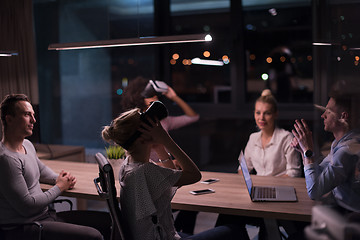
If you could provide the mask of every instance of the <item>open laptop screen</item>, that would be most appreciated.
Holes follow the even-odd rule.
[[[239,156],[240,168],[241,166],[242,173],[244,177],[246,185],[250,195],[251,197],[252,185],[252,181],[247,167],[245,158],[244,157],[243,151],[242,150]]]

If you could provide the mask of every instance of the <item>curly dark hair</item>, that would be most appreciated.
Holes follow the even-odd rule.
[[[122,96],[121,105],[123,109],[123,111],[126,111],[135,108],[145,109],[146,107],[144,100],[144,98],[141,94],[145,88],[149,81],[148,79],[142,77],[138,77],[128,82],[130,83],[128,85],[124,90],[124,92]]]

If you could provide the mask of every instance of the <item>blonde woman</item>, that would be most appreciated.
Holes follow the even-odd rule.
[[[259,131],[251,134],[245,149],[245,157],[249,171],[252,173],[263,176],[296,177],[301,177],[301,167],[300,156],[298,152],[294,150],[291,144],[293,137],[290,132],[276,126],[276,121],[278,117],[278,109],[277,102],[270,90],[265,89],[255,103],[254,118]],[[264,239],[270,236],[265,236],[263,220],[261,218],[251,217],[240,217],[220,214],[217,221],[217,225],[222,225],[228,223],[232,223],[237,224],[239,228],[244,229],[246,224],[260,226],[259,239]],[[281,222],[282,225],[289,224],[285,222]],[[289,234],[290,230],[286,229]],[[245,238],[250,239],[247,235]]]
[[[245,157],[249,171],[262,176],[280,176],[301,177],[301,161],[299,153],[292,148],[291,143],[293,136],[290,132],[276,126],[276,121],[278,117],[278,111],[277,102],[270,90],[266,89],[262,93],[260,97],[255,101],[254,118],[259,131],[251,134],[245,149]]]
[[[111,126],[106,126],[102,132],[103,139],[107,141],[112,141],[122,146],[126,146],[128,156],[124,162],[120,170],[119,177],[121,187],[120,194],[120,205],[131,236],[130,239],[138,240],[155,239],[165,240],[174,239],[181,239],[180,235],[175,230],[171,206],[171,200],[174,195],[177,188],[189,184],[195,183],[201,179],[201,173],[189,156],[178,146],[164,129],[158,119],[154,121],[147,117],[149,124],[144,122],[139,109],[133,109],[122,114],[112,122]],[[153,144],[162,144],[176,159],[181,168],[181,170],[158,165],[150,161],[149,162],[151,149]],[[192,239],[235,239],[235,229],[228,226],[221,226],[202,233],[188,237]],[[134,138],[134,134],[138,134],[138,139]],[[130,138],[132,143],[128,144]],[[188,238],[183,235],[183,239]]]

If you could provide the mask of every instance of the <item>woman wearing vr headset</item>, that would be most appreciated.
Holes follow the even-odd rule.
[[[178,116],[170,116],[161,121],[163,128],[167,131],[180,128],[195,122],[199,120],[199,116],[184,100],[179,97],[173,89],[164,82],[155,80],[149,80],[142,77],[138,77],[128,83],[130,84],[125,88],[121,103],[124,111],[135,108],[140,108],[143,112],[148,108],[151,102],[160,100],[164,96],[178,105],[182,110],[185,114]]]
[[[199,120],[199,115],[182,99],[177,95],[175,91],[164,82],[155,80],[149,80],[142,77],[138,77],[129,82],[129,85],[125,88],[121,103],[123,110],[128,110],[136,107],[144,111],[148,108],[151,102],[159,100],[165,97],[178,105],[184,113],[183,115],[175,116],[169,116],[160,121],[163,127],[167,131],[174,130],[186,126]],[[175,222],[176,230],[192,234],[194,230],[197,212],[191,211],[180,211],[177,215]],[[150,156],[151,160],[160,165],[165,165],[167,167],[173,166],[173,162],[167,160],[174,160],[172,157],[162,145],[154,145]]]
[[[174,195],[177,188],[189,184],[195,183],[201,179],[201,173],[195,164],[187,154],[178,146],[164,129],[158,119],[167,115],[166,108],[161,106],[162,102],[154,102],[145,113],[140,113],[140,109],[136,108],[128,111],[122,114],[112,122],[110,126],[103,127],[102,135],[103,139],[109,142],[113,141],[123,147],[127,150],[127,157],[120,169],[119,176],[121,188],[120,193],[120,203],[123,215],[131,236],[130,239],[149,240],[157,239],[161,240],[178,239],[234,239],[238,237],[236,233],[236,227],[231,225],[227,226],[220,226],[202,233],[191,236],[180,236],[175,229],[172,213],[171,204],[171,200]],[[159,166],[150,161],[150,153],[154,145],[161,144],[176,158],[181,170]],[[151,110],[155,106],[156,111]]]

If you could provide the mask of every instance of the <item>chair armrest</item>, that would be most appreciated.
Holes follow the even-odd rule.
[[[2,236],[1,231],[12,230],[16,229],[16,228],[24,226],[28,226],[32,225],[37,227],[39,229],[38,236],[38,240],[41,240],[43,225],[40,223],[36,221],[32,221],[34,222],[18,223],[4,224],[0,224],[0,236],[1,234]],[[1,235],[0,237],[1,239]]]
[[[42,230],[43,226],[42,224],[36,221],[33,222],[19,223],[0,224],[0,229],[6,230],[10,230],[21,226],[32,225],[39,227],[40,230]]]
[[[108,192],[104,192],[101,188],[100,183],[100,179],[99,177],[94,179],[94,183],[98,193],[101,198],[109,199],[109,195]]]

